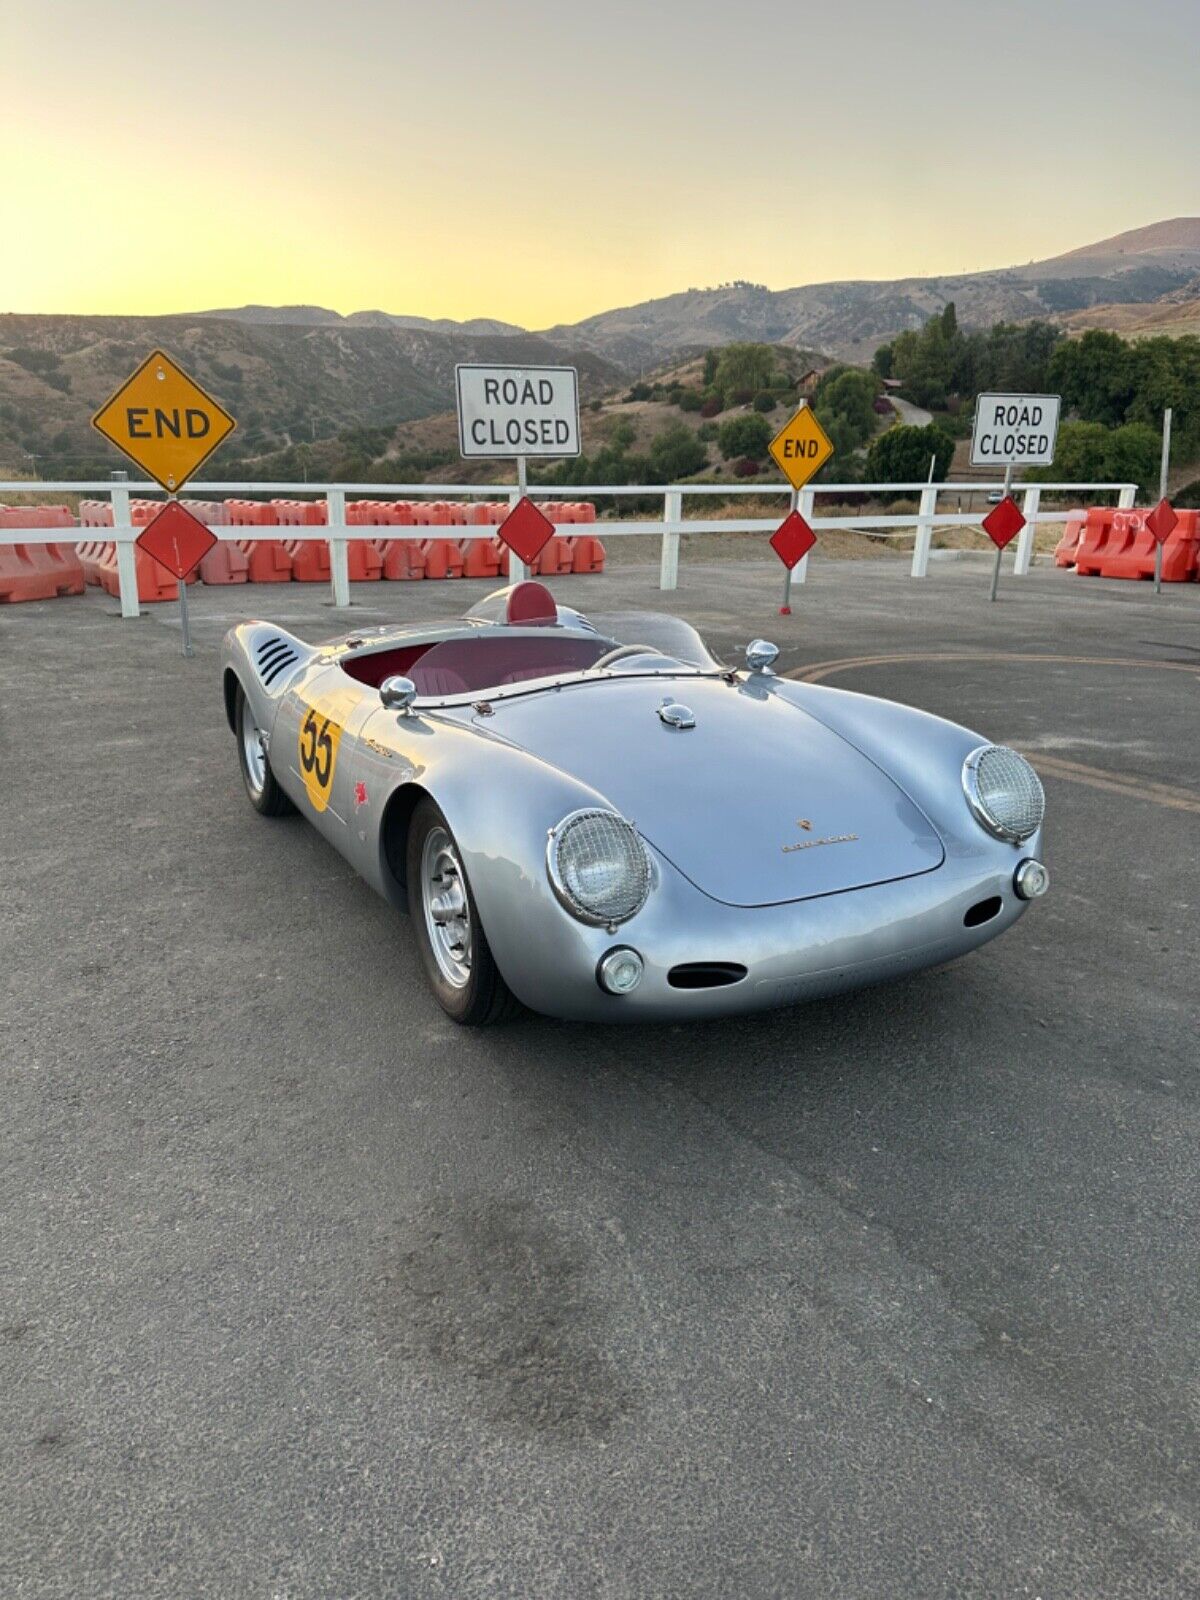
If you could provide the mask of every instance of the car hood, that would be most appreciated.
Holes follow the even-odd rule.
[[[813,717],[753,679],[733,685],[712,677],[665,680],[613,678],[494,702],[491,714],[478,725],[583,781],[634,823],[650,844],[707,895],[733,906],[781,904],[933,871],[945,859],[942,843],[928,818],[878,766]],[[657,713],[665,699],[681,701],[695,716],[694,728],[667,727]]]

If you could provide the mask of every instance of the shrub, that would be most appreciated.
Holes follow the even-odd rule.
[[[602,400],[597,399],[590,402],[589,408],[592,413],[599,413],[602,409]]]
[[[705,418],[712,418],[719,414],[724,408],[723,401],[720,395],[711,395],[702,402],[700,409],[700,415]]]
[[[655,468],[670,481],[690,476],[699,471],[707,464],[707,448],[692,430],[682,423],[674,423],[657,435],[650,445],[650,458]]]
[[[755,391],[749,387],[738,387],[733,390],[729,397],[730,403],[736,405],[744,405],[750,403],[753,397]]]
[[[772,346],[760,343],[735,343],[727,346],[721,351],[714,374],[716,385],[726,392],[746,390],[745,403],[749,401],[757,391],[769,387],[776,372],[776,352]]]
[[[717,439],[719,432],[719,427],[714,421],[704,421],[697,430],[697,437],[704,442],[712,442]]]
[[[649,400],[652,392],[650,386],[641,381],[632,385],[626,397],[627,401],[642,401]]]
[[[898,425],[872,440],[868,454],[868,473],[877,482],[920,482],[927,478],[931,454],[934,458],[934,479],[944,479],[953,455],[954,442],[948,433],[934,424],[921,427]]]
[[[673,385],[666,393],[666,398],[669,403],[678,407],[683,395],[683,388],[679,385]]]
[[[738,457],[761,458],[770,440],[772,430],[764,417],[756,413],[750,413],[731,418],[721,425],[718,437],[719,448],[723,457],[728,461]]]
[[[689,388],[681,391],[677,404],[680,410],[686,412],[700,412],[702,404],[702,398],[697,390]]]
[[[748,457],[742,457],[733,464],[733,471],[735,476],[741,478],[757,475],[759,471],[759,465],[756,461]]]
[[[753,401],[754,411],[762,413],[768,413],[774,410],[778,402],[776,396],[769,391],[764,390],[755,395]]]

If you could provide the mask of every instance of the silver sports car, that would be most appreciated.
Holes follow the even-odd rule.
[[[429,985],[447,1014],[466,1025],[498,1021],[523,1006],[569,1019],[612,1021],[695,1018],[784,1006],[943,963],[983,944],[1010,926],[1049,883],[1040,859],[1044,796],[1036,773],[1020,755],[941,719],[895,703],[776,676],[774,646],[753,641],[743,670],[719,664],[690,625],[674,617],[640,613],[583,617],[531,581],[495,592],[455,622],[374,629],[314,646],[267,622],[241,624],[227,635],[223,656],[224,702],[250,803],[265,817],[299,809],[382,895],[409,911]]]

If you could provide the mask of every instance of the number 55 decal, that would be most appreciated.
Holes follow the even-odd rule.
[[[298,741],[298,755],[300,770],[310,802],[316,811],[323,812],[329,803],[339,742],[343,731],[340,725],[310,706],[300,726]]]

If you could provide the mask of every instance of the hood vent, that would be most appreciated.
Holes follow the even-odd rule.
[[[300,654],[292,642],[277,635],[272,635],[257,644],[254,653],[259,674],[265,686],[269,688],[280,675],[287,671],[300,660]]]

